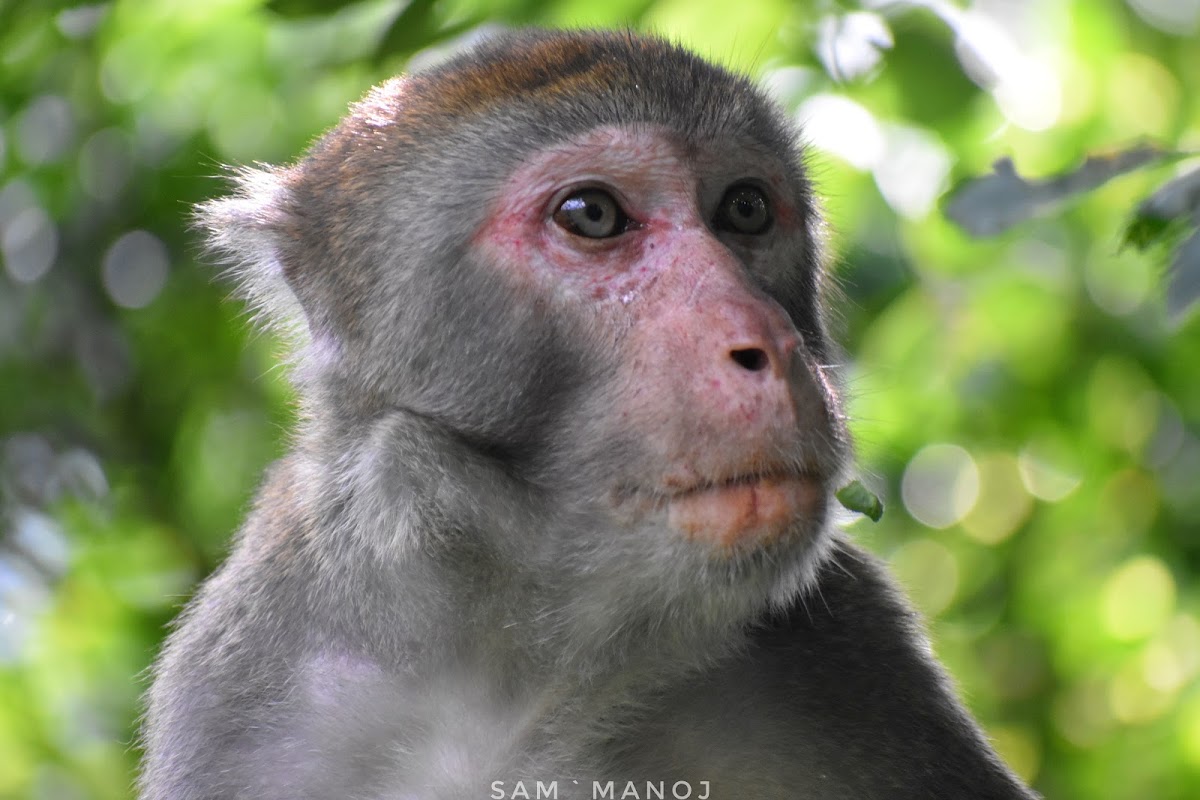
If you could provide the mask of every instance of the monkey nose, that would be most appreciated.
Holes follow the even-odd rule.
[[[738,344],[730,348],[728,352],[729,357],[737,368],[752,373],[766,373],[763,377],[784,377],[793,353],[799,345],[799,337],[791,334],[774,337],[761,337],[759,341],[750,341]]]
[[[754,347],[731,349],[730,356],[737,365],[751,372],[758,372],[767,369],[770,365],[770,358],[762,348]]]

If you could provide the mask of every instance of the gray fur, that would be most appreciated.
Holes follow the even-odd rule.
[[[622,522],[606,511],[616,475],[641,480],[656,467],[640,437],[612,420],[619,336],[582,313],[497,278],[469,244],[503,180],[531,153],[600,125],[670,127],[686,142],[735,141],[787,164],[787,189],[807,212],[805,244],[786,263],[753,276],[803,335],[809,364],[826,361],[820,228],[791,124],[750,84],[661,41],[624,34],[508,33],[423,74],[378,88],[294,167],[240,172],[233,196],[201,206],[197,220],[264,321],[295,331],[295,374],[304,413],[291,453],[271,469],[229,560],[187,606],[157,665],[143,735],[146,753],[140,787],[144,800],[481,798],[514,795],[518,780],[557,782],[558,797],[592,797],[592,781],[670,786],[681,780],[721,798],[1033,798],[996,757],[934,663],[915,617],[874,561],[830,529],[825,510],[786,541],[716,560],[651,515]],[[454,107],[457,78],[473,68],[484,74],[547,42],[581,54],[489,101]],[[846,441],[835,418],[829,428],[779,442],[782,457],[845,463]],[[592,88],[573,96],[550,90],[577,77]],[[737,432],[711,431],[714,447]],[[608,75],[600,91],[585,80]]]

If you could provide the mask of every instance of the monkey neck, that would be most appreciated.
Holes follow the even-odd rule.
[[[587,567],[596,554],[577,551],[581,526],[613,525],[611,519],[547,493],[419,414],[391,413],[370,423],[306,429],[283,479],[309,488],[300,504],[304,509],[303,546],[321,592],[313,598],[334,637],[368,645],[371,660],[416,674],[486,675],[500,693],[535,695],[552,705],[552,697],[602,698],[616,681],[649,687],[661,678],[704,663],[737,645],[748,622],[767,607],[767,591],[733,591],[694,580],[695,564],[680,563],[676,579],[647,571],[641,579],[615,567],[628,557],[615,552],[612,569]],[[656,635],[661,628],[673,631],[670,637]]]

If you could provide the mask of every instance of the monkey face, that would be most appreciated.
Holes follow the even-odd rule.
[[[812,534],[824,525],[830,485],[840,470],[846,447],[837,394],[818,363],[817,355],[771,288],[786,285],[797,267],[796,251],[807,247],[807,211],[781,163],[747,142],[719,140],[688,143],[661,126],[605,127],[584,133],[539,153],[510,175],[474,240],[486,264],[502,273],[518,293],[544,298],[577,329],[602,336],[610,367],[599,380],[612,411],[600,417],[587,441],[621,444],[620,466],[614,471],[610,495],[614,508],[631,520],[658,515],[678,534],[720,551],[754,548],[792,534]]]

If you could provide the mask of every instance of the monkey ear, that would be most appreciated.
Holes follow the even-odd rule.
[[[255,321],[260,327],[280,332],[299,345],[308,339],[309,332],[303,307],[285,277],[284,253],[288,239],[287,232],[295,226],[290,217],[290,191],[285,181],[286,170],[244,167],[233,170],[230,177],[235,190],[227,197],[206,202],[195,207],[193,225],[204,234],[206,252],[227,268],[225,276],[235,284],[237,293],[250,303]]]

